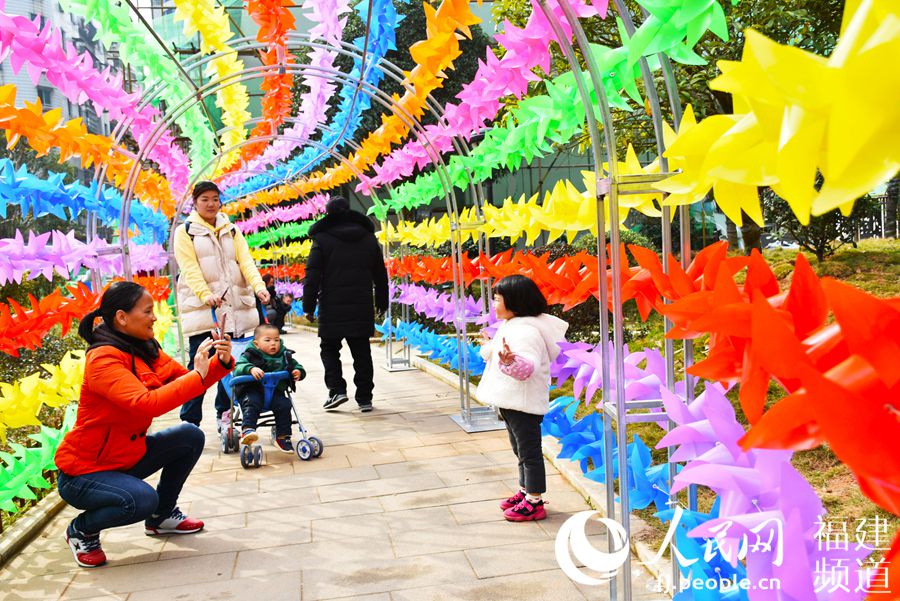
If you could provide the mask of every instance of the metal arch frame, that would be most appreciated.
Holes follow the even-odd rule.
[[[461,360],[459,373],[460,381],[460,406],[466,422],[470,420],[472,414],[468,375],[469,371],[466,351],[466,323],[464,314],[463,277],[461,264],[462,254],[459,236],[451,237],[452,255],[454,266],[454,295],[457,317],[454,323],[457,332],[457,343]],[[183,100],[174,107],[158,125],[145,148],[150,149],[168,125],[189,109],[192,101],[201,102],[207,96],[219,89],[222,82],[237,78],[241,81],[276,70],[283,71],[285,66],[276,64],[250,68],[217,80],[212,80],[197,89],[197,94]],[[459,227],[459,213],[455,200],[454,185],[449,181],[441,154],[432,149],[433,162],[438,168],[445,191],[445,202],[453,225]],[[374,89],[374,94],[387,97],[380,90],[364,81],[350,78],[343,72],[297,64],[289,66],[294,72],[314,71],[331,76],[333,80],[353,82],[359,90],[364,87]],[[420,123],[409,114],[399,115],[395,103],[386,101],[381,103],[401,118],[426,148],[434,148]],[[142,149],[127,180],[126,192],[123,198],[123,215],[127,215],[140,164],[146,152]],[[402,77],[390,71],[403,72],[388,61],[383,60],[368,67],[380,68],[387,75],[397,81],[408,90],[415,91]],[[473,184],[471,176],[469,185],[478,216],[483,219],[483,192],[480,182]],[[193,70],[216,58],[216,54],[202,56],[184,64],[186,70]],[[438,122],[446,124],[446,118],[439,112],[440,108],[430,95],[426,99],[426,107],[438,118]],[[464,139],[453,137],[451,142],[458,154],[467,155],[469,148]],[[122,250],[124,262],[128,265],[127,240],[122,239]],[[123,122],[118,127],[117,137],[123,136],[130,122]],[[482,234],[479,234],[479,249],[487,249],[487,243]],[[307,46],[334,49],[334,46],[309,42]],[[149,97],[163,82],[145,92],[145,100]],[[338,48],[338,52],[356,58],[352,52]],[[105,174],[105,169],[96,175],[100,180]],[[248,47],[263,46],[252,41]],[[356,50],[356,46],[342,45]],[[125,273],[131,273],[129,265]],[[382,61],[387,68],[381,66]]]
[[[457,331],[457,343],[461,359],[459,374],[460,380],[461,410],[467,423],[471,417],[471,402],[469,392],[466,327],[464,312],[464,300],[461,293],[464,283],[461,264],[462,251],[459,236],[452,237],[454,272],[454,297],[456,301],[457,317],[454,324]],[[202,102],[205,97],[230,84],[223,83],[235,79],[241,81],[262,76],[273,70],[283,71],[283,66],[278,64],[255,67],[208,82],[197,89],[197,94],[183,100],[174,107],[158,125],[145,148],[150,149],[168,125],[189,109],[193,102]],[[307,65],[290,65],[293,72],[314,71],[331,76],[334,81],[353,82],[359,90],[366,89],[366,93],[397,115],[422,142],[425,148],[434,148],[420,123],[405,111],[398,111],[398,107],[380,90],[364,81],[350,78],[343,72],[318,68]],[[438,168],[445,191],[445,202],[453,224],[459,226],[459,214],[454,194],[441,154],[432,149],[431,154],[434,163]],[[128,216],[134,186],[145,154],[143,149],[138,156],[127,179],[122,214]],[[470,176],[470,188],[479,215],[482,215],[483,194],[480,184],[472,185]],[[452,143],[457,153],[465,155],[469,149],[465,141],[454,137]],[[392,65],[386,69],[375,63],[373,66],[381,69],[408,89],[413,90],[403,79],[390,71],[390,67],[400,71]],[[446,123],[446,119],[437,112],[436,104],[430,96],[426,100],[426,106],[441,122]],[[191,71],[216,58],[216,54],[204,56],[188,66]],[[126,274],[131,274],[128,259],[127,240],[121,240]],[[128,125],[122,122],[116,137],[122,137]],[[334,48],[332,46],[310,43],[314,47]],[[483,239],[479,239],[479,248],[486,247]],[[105,169],[97,174],[98,179],[105,175]],[[183,204],[184,196],[177,206],[176,213]],[[221,152],[226,153],[234,149],[230,148]],[[146,94],[152,94],[153,87]]]

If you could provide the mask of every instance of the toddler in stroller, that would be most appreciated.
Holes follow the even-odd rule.
[[[296,451],[301,460],[322,454],[322,443],[314,437],[307,438],[298,414],[289,396],[289,391],[294,392],[295,382],[305,378],[305,370],[293,357],[293,352],[283,346],[277,326],[263,323],[255,329],[253,340],[242,353],[236,364],[231,381],[233,404],[240,410],[223,434],[223,451],[233,450],[236,435],[230,430],[240,424],[240,449],[242,466],[247,467],[252,463],[259,467],[262,459],[261,447],[255,444],[259,437],[257,431],[258,427],[271,425],[272,421],[261,421],[260,416],[264,411],[271,410],[273,423],[272,429],[272,441],[276,448],[285,453],[295,453],[295,448],[291,440],[291,411],[295,414],[301,437],[297,444]]]

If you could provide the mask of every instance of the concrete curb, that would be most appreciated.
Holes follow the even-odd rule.
[[[16,522],[0,535],[0,566],[4,565],[32,541],[55,516],[66,506],[66,502],[60,497],[57,490],[53,490],[36,505],[27,511],[23,517]]]
[[[582,472],[578,463],[557,457],[562,450],[556,438],[545,436],[542,443],[544,456],[576,490],[585,498],[586,502],[602,516],[607,517],[606,487],[602,484],[586,478]],[[635,540],[636,536],[651,529],[646,521],[631,513],[629,521],[631,537],[632,556],[659,582],[668,583],[672,569],[670,560],[663,559],[656,563],[651,562],[657,553],[644,543]],[[422,357],[414,355],[412,359],[413,366],[441,381],[459,389],[459,378],[455,373]],[[473,385],[470,389],[472,400],[481,405],[486,405],[478,399]],[[621,515],[621,508],[617,501],[616,506],[616,515]]]

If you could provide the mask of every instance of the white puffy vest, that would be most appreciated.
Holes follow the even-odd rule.
[[[187,220],[180,228],[188,227],[187,233],[191,236],[195,253],[204,278],[212,293],[217,298],[224,296],[224,304],[215,311],[220,324],[224,324],[224,331],[240,336],[253,330],[259,323],[255,294],[240,270],[233,243],[234,224],[229,224],[219,229],[217,235],[208,227]],[[195,295],[184,279],[179,277],[176,290],[184,334],[188,336],[211,331],[215,327],[210,307]]]

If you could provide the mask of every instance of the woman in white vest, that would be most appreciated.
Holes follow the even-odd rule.
[[[193,368],[193,358],[202,341],[211,337],[211,332],[217,327],[234,337],[242,336],[259,325],[259,315],[256,304],[257,297],[263,304],[269,302],[269,294],[250,254],[248,245],[241,233],[221,211],[220,189],[212,182],[204,181],[196,184],[192,193],[195,208],[184,223],[175,230],[174,249],[180,273],[176,285],[177,300],[184,333],[189,337],[189,369]],[[201,421],[203,395],[185,402],[180,413],[181,420],[199,425]],[[217,421],[230,406],[228,394],[220,382],[216,399]],[[213,321],[213,309],[217,315],[218,325]]]

